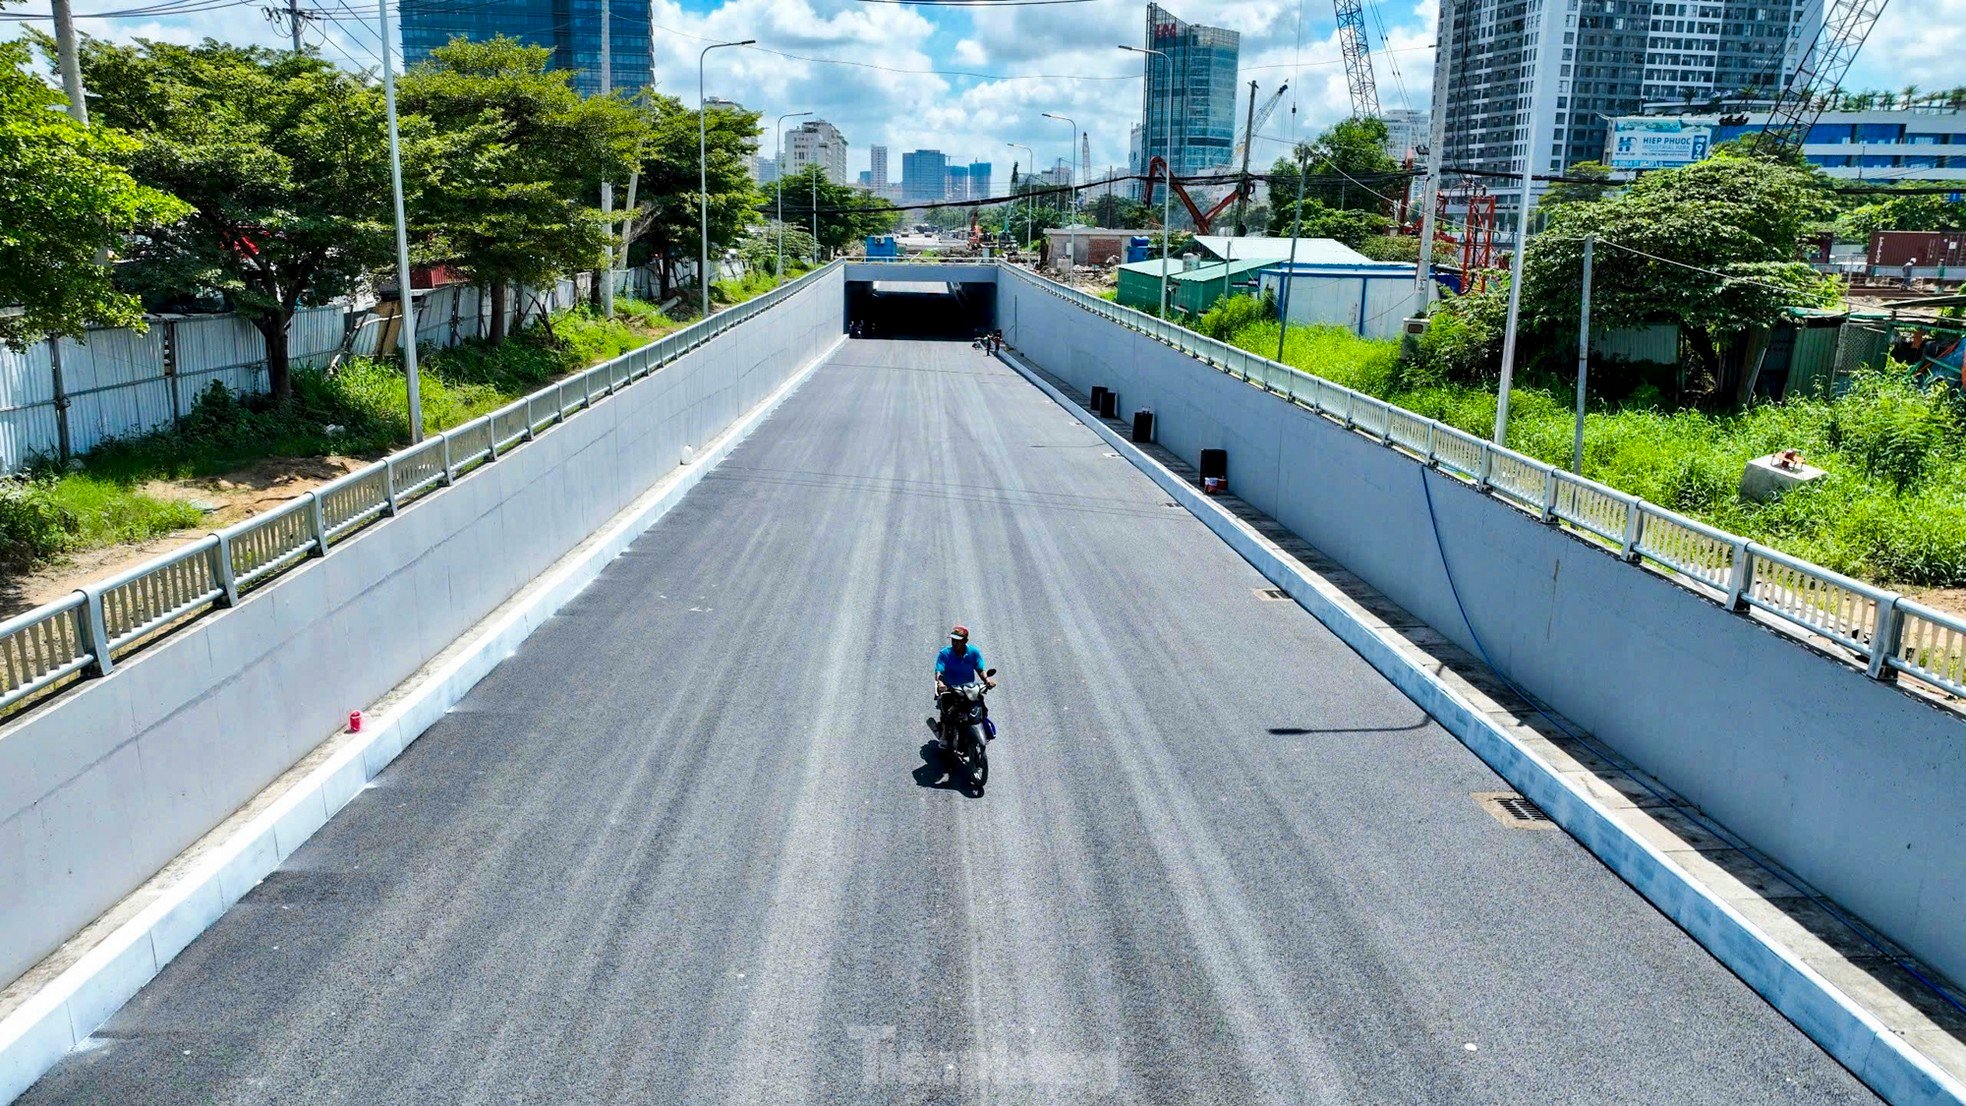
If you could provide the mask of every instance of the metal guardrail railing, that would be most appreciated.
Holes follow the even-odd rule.
[[[395,453],[258,515],[0,623],[0,711],[70,679],[107,676],[130,651],[204,612],[233,605],[277,576],[330,549],[362,527],[395,515],[406,503],[446,487],[470,469],[487,464],[556,423],[631,384],[792,295],[807,281],[839,265],[836,261],[625,354],[552,383],[511,404]]]
[[[1889,681],[1902,672],[1956,696],[1966,697],[1966,621],[1885,589],[1870,585],[1700,522],[1335,383],[1059,283],[1017,266],[1000,268],[1086,310],[1161,341],[1207,363],[1411,455],[1419,462],[1470,481],[1476,488],[1597,541],[1625,561],[1670,570],[1667,577],[1716,599],[1732,611],[1754,611],[1797,636],[1836,643],[1874,678]]]

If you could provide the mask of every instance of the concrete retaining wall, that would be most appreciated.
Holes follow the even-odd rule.
[[[0,982],[11,981],[251,798],[344,723],[348,711],[371,703],[430,659],[675,467],[684,449],[714,439],[841,332],[843,279],[836,268],[787,300],[617,394],[335,548],[331,555],[285,575],[239,604],[180,632],[0,731]]]
[[[1422,466],[1397,452],[1018,280],[999,283],[999,320],[1011,345],[1083,392],[1100,385],[1117,391],[1122,412],[1153,408],[1159,443],[1194,464],[1202,448],[1227,448],[1231,489],[1463,647],[1478,652],[1442,568],[1444,552],[1475,632],[1494,666],[1943,972],[1966,980],[1966,753],[1966,723],[1797,643]],[[1431,514],[1423,479],[1430,481],[1440,540]]]

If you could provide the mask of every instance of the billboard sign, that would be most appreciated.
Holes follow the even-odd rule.
[[[1613,120],[1606,161],[1612,168],[1629,170],[1678,168],[1703,159],[1711,149],[1713,123],[1676,118],[1626,117]]]

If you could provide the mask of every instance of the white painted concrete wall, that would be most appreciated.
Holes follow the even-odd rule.
[[[679,464],[682,448],[708,442],[757,404],[842,330],[843,279],[837,269],[786,301],[423,500],[241,602],[171,637],[0,731],[0,984],[11,981],[229,815],[343,724],[348,711],[368,705],[422,665]]]
[[[1011,345],[1083,392],[1096,385],[1118,390],[1122,413],[1152,407],[1160,443],[1193,464],[1202,448],[1227,448],[1230,488],[1464,648],[1476,648],[1442,570],[1443,546],[1473,626],[1495,667],[1695,802],[1716,820],[1780,861],[1955,980],[1966,975],[1966,723],[1847,666],[1813,654],[1795,642],[1420,465],[1397,452],[1013,278],[999,284],[999,317]],[[1440,538],[1437,546],[1422,479],[1431,482]]]

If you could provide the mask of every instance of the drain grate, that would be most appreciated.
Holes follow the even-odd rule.
[[[1291,597],[1284,590],[1277,588],[1268,588],[1266,589],[1254,589],[1254,594],[1260,599],[1266,601],[1287,601]]]
[[[1515,792],[1476,792],[1471,796],[1492,816],[1507,827],[1521,829],[1557,829],[1556,823],[1530,800]]]
[[[1179,504],[1175,502],[1169,501],[1160,504],[1161,507],[1179,509]]]

